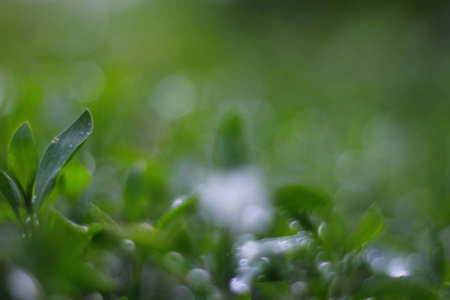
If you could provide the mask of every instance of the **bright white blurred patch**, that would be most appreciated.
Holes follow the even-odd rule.
[[[399,256],[392,258],[392,255],[388,255],[382,251],[374,248],[366,250],[364,255],[364,259],[368,262],[374,271],[378,273],[384,273],[392,277],[399,277],[410,276],[414,271],[414,269],[418,269],[422,263],[422,257],[417,254],[410,254],[407,258]]]
[[[171,208],[173,208],[174,209],[178,207],[184,203],[185,199],[181,198],[178,198],[172,203]]]
[[[405,258],[401,257],[397,257],[389,261],[388,265],[387,266],[387,274],[392,277],[401,277],[408,276],[410,275],[410,271],[407,265]]]
[[[194,86],[188,78],[182,75],[175,75],[162,79],[157,85],[153,95],[152,104],[159,115],[166,119],[174,119],[182,116],[190,112],[194,107],[195,103],[197,100],[197,94]]]
[[[272,221],[272,210],[260,176],[256,171],[247,169],[241,170],[223,174],[217,174],[211,177],[202,191],[200,199],[202,214],[208,220],[215,223],[220,226],[228,227],[235,232],[240,233],[260,233],[265,231]]]
[[[13,300],[33,300],[39,298],[39,289],[35,279],[28,273],[19,269],[15,269],[9,273],[7,280],[7,284],[9,292]]]
[[[250,289],[247,283],[244,281],[238,278],[232,278],[230,282],[229,287],[232,292],[236,294],[240,294],[247,293],[251,290]]]
[[[259,254],[260,250],[260,246],[258,242],[256,241],[247,241],[245,244],[244,243],[240,249],[240,252],[241,256],[247,258],[251,258],[255,257]]]

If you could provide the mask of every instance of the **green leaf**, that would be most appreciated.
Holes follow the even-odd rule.
[[[311,210],[319,211],[323,210],[327,208],[331,202],[327,195],[319,191],[314,190],[300,185],[287,185],[276,190],[274,195],[275,203],[279,208],[287,210],[289,214],[295,218],[299,218],[303,212]]]
[[[0,191],[4,196],[7,200],[11,206],[19,221],[21,221],[19,211],[21,199],[21,195],[17,186],[14,181],[3,171],[0,171]]]
[[[144,218],[147,208],[149,194],[145,192],[146,183],[145,178],[145,174],[147,166],[145,162],[141,161],[134,166],[129,172],[126,184],[124,191],[124,201],[125,199],[124,212],[125,218],[129,221],[136,222]]]
[[[383,218],[380,211],[375,204],[369,207],[360,218],[355,227],[352,235],[350,241],[350,246],[354,249],[361,250],[367,243],[371,241],[379,234],[382,229],[384,225]]]
[[[236,114],[229,113],[225,117],[219,127],[214,145],[213,154],[213,162],[216,167],[224,169],[230,169],[240,167],[246,165],[249,161],[249,156],[245,139],[242,127],[242,122],[240,116]]]
[[[10,143],[8,156],[9,158],[9,165],[12,172],[19,183],[23,191],[27,201],[31,201],[31,197],[33,185],[37,170],[37,156],[32,132],[29,123],[25,122],[15,133]]]
[[[35,192],[35,208],[37,212],[51,192],[55,184],[55,180],[61,169],[71,158],[83,144],[92,132],[93,128],[93,122],[91,113],[87,109],[78,119],[63,132],[53,139],[53,140],[46,150],[38,168],[36,179]]]
[[[87,217],[87,221],[92,222],[97,222],[108,225],[108,226],[119,227],[119,226],[109,215],[93,204],[91,203],[86,210]]]

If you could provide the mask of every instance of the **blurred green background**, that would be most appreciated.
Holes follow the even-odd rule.
[[[94,113],[95,129],[80,158],[94,173],[94,182],[101,190],[95,192],[97,203],[114,216],[113,200],[121,197],[125,170],[142,165],[144,159],[154,179],[170,193],[160,195],[162,211],[177,196],[193,190],[207,178],[211,165],[214,135],[219,122],[229,110],[242,114],[253,163],[264,175],[270,188],[289,183],[299,183],[325,190],[334,200],[336,209],[344,214],[350,223],[374,202],[379,204],[388,225],[385,239],[407,244],[415,242],[417,231],[430,221],[440,231],[443,244],[450,246],[450,161],[448,157],[450,149],[450,3],[446,1],[334,1],[168,0],[53,1],[1,0],[0,8],[0,167],[6,168],[6,154],[10,138],[23,121],[29,120],[33,128],[40,156],[52,138],[87,107]]]

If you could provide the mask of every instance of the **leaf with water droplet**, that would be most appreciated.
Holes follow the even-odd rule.
[[[57,175],[61,169],[71,158],[83,144],[92,132],[93,128],[92,114],[86,109],[81,116],[64,131],[53,140],[56,141],[49,144],[39,165],[36,178],[35,193],[35,208],[37,212],[53,189]]]
[[[213,154],[213,162],[216,167],[224,169],[231,169],[244,166],[249,163],[249,156],[246,142],[244,136],[241,119],[239,115],[230,113],[225,116],[225,117],[219,127],[214,145]]]
[[[25,122],[15,133],[9,146],[8,156],[10,169],[17,180],[24,194],[26,200],[31,202],[32,190],[37,170],[37,156],[32,132],[29,123]],[[26,204],[30,207],[30,202]]]
[[[191,195],[185,200],[181,203],[167,212],[167,213],[162,216],[157,224],[156,228],[159,230],[163,230],[169,225],[179,216],[186,213],[194,211],[195,208],[197,203],[197,195]]]
[[[4,196],[10,204],[19,221],[21,221],[20,214],[19,216],[19,211],[21,199],[21,195],[18,188],[13,179],[9,176],[4,171],[0,171],[0,191]]]

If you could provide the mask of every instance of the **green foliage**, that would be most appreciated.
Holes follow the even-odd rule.
[[[37,158],[31,129],[28,123],[24,123],[15,133],[10,144],[9,155],[10,169],[19,183],[20,189],[14,180],[4,171],[0,171],[0,190],[8,201],[17,217],[18,221],[22,223],[22,217],[20,211],[22,207],[27,211],[29,217],[35,221],[36,214],[43,202],[49,195],[54,187],[56,179],[61,169],[77,151],[91,133],[93,128],[92,116],[87,109],[73,124],[57,137],[55,137],[47,149],[38,167],[37,166]],[[34,195],[32,194],[34,182],[36,182]]]
[[[30,276],[32,299],[38,299],[50,295],[63,295],[83,299],[93,292],[106,299],[159,299],[161,294],[167,299],[189,298],[200,299],[284,299],[317,297],[321,299],[337,297],[348,299],[444,299],[448,293],[447,268],[444,247],[436,230],[429,230],[427,247],[423,248],[425,268],[410,269],[400,256],[389,259],[382,245],[373,246],[386,223],[380,210],[374,203],[360,216],[351,230],[345,216],[336,209],[332,199],[323,191],[296,184],[282,186],[272,191],[273,221],[270,231],[238,235],[227,223],[216,223],[203,215],[208,212],[201,208],[212,196],[205,198],[203,187],[166,205],[166,209],[155,218],[149,219],[155,193],[160,196],[166,194],[162,189],[162,179],[147,175],[147,164],[142,160],[126,171],[118,195],[123,198],[111,200],[121,211],[111,210],[110,206],[98,207],[93,200],[96,182],[87,166],[80,159],[70,165],[58,180],[58,174],[91,134],[93,121],[90,113],[87,109],[75,122],[53,140],[46,150],[38,168],[22,163],[35,161],[35,152],[30,127],[25,123],[12,138],[9,155],[11,168],[20,185],[4,171],[0,171],[0,189],[21,224],[16,230],[6,231],[7,247],[0,247],[0,263],[5,256],[11,264],[6,274],[26,270],[25,276]],[[235,176],[236,169],[248,167],[248,157],[239,117],[228,114],[217,132],[215,154],[222,176]],[[245,185],[246,178],[242,177],[235,187],[227,182],[227,192],[237,196],[237,201],[250,203],[248,220],[241,220],[228,212],[218,212],[217,218],[231,218],[235,222],[262,222],[259,218],[252,218],[252,213],[267,209],[267,204],[258,202],[263,192],[250,189]],[[59,201],[37,214],[58,181]],[[7,284],[0,287],[1,295],[15,299],[13,286]],[[157,282],[148,286],[149,272],[157,275]],[[34,196],[28,192],[32,182],[36,182]],[[28,205],[29,201],[35,196],[35,206]],[[26,224],[22,220],[24,211],[28,216]],[[236,204],[234,198],[229,198],[231,206]],[[379,267],[377,261],[385,264]]]
[[[62,300],[251,299],[255,300],[326,299],[450,299],[449,265],[450,253],[450,171],[448,133],[450,129],[448,16],[450,8],[445,1],[412,2],[408,1],[194,1],[101,1],[69,0],[61,1],[0,1],[0,300]],[[66,126],[87,106],[95,117],[95,132],[77,154],[66,147],[70,139],[76,140],[74,151],[84,143],[76,125],[45,151],[51,138]]]

